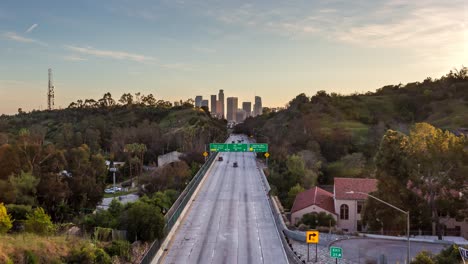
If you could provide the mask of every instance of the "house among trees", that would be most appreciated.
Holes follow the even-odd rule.
[[[303,216],[308,213],[317,213],[324,212],[332,215],[335,220],[337,220],[337,215],[335,211],[334,201],[333,194],[329,192],[318,187],[313,188],[305,191],[298,194],[295,199],[293,206],[291,210],[291,222],[294,224],[298,224],[301,220]]]
[[[362,231],[361,216],[362,209],[367,196],[363,194],[356,193],[350,194],[349,191],[369,193],[377,190],[377,179],[350,178],[334,178],[334,194],[324,190],[319,187],[315,187],[300,193],[296,197],[291,212],[291,223],[298,224],[306,213],[317,213],[324,212],[330,214],[337,222],[337,227],[347,232]]]

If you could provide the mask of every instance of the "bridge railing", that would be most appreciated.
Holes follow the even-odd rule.
[[[188,184],[184,190],[168,211],[165,216],[164,237],[160,240],[155,240],[151,245],[149,249],[139,264],[150,264],[156,255],[162,243],[173,227],[177,221],[188,202],[209,168],[215,159],[217,153],[212,153],[204,164]]]

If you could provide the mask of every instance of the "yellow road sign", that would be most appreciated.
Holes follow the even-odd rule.
[[[207,157],[208,155],[209,154],[205,151],[203,154],[203,156]]]
[[[270,155],[268,152],[264,154],[264,155],[267,159]]]
[[[306,242],[310,244],[317,244],[319,241],[319,231],[312,230],[314,231],[307,231],[306,234]]]

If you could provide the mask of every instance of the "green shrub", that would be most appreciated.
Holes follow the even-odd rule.
[[[31,213],[32,211],[32,207],[29,205],[10,204],[6,205],[6,207],[11,216],[13,220],[14,219],[17,221],[22,220],[26,220],[27,214]]]
[[[416,256],[412,262],[411,260],[411,264],[434,264],[437,262],[434,262],[432,257],[431,253],[430,253],[426,251],[422,251],[416,255]]]
[[[137,240],[148,241],[152,241],[159,238],[162,238],[163,234],[164,222],[164,218],[160,211],[160,208],[154,205],[146,203],[139,201],[128,205],[127,210],[122,213],[120,226],[127,230],[128,239],[131,241]]]
[[[103,249],[99,248],[95,250],[95,263],[104,264],[111,264],[112,262],[111,258]]]
[[[71,264],[108,264],[112,263],[111,257],[101,248],[96,248],[94,245],[90,244],[84,246],[79,249],[73,249],[69,255],[69,256],[65,258],[66,263]]]
[[[336,221],[331,214],[328,214],[324,212],[319,212],[321,213],[310,213],[306,214],[302,217],[301,222],[311,227],[312,228],[316,228],[319,226],[325,226],[327,227],[331,225],[331,226],[335,226],[336,222]]]
[[[54,229],[54,225],[51,221],[51,217],[44,212],[44,209],[39,207],[39,208],[34,209],[32,213],[27,214],[25,222],[25,231],[41,235],[46,235],[52,233]]]
[[[116,241],[112,241],[112,243],[109,247],[105,248],[106,252],[111,256],[118,256],[125,259],[126,261],[130,261],[131,257],[130,253],[131,247],[130,243],[128,241],[124,240],[114,240]]]
[[[446,264],[461,263],[462,260],[460,255],[458,246],[456,245],[452,245],[447,247],[434,257],[435,262],[438,264]]]
[[[68,256],[65,261],[69,264],[94,264],[96,257],[93,246],[89,245],[90,246],[83,246],[82,248],[78,249],[73,249]]]
[[[38,264],[39,262],[38,257],[32,252],[28,250],[27,249],[24,253],[25,259],[25,263],[28,264]]]

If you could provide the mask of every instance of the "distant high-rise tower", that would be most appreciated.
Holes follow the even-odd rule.
[[[219,90],[218,99],[220,102],[220,108],[216,110],[218,110],[218,115],[219,113],[220,118],[224,118],[225,117],[224,112],[224,92],[221,88],[221,90]]]
[[[242,109],[237,109],[236,118],[236,122],[239,123],[243,122],[246,118],[246,111]]]
[[[195,99],[195,107],[200,107],[203,105],[201,105],[203,98],[202,96],[196,96]]]
[[[47,96],[48,110],[52,110],[54,107],[54,89],[52,77],[52,70],[50,67],[48,70],[48,91]]]
[[[227,112],[226,119],[229,121],[236,121],[238,105],[238,98],[236,97],[228,97],[227,100]]]
[[[262,100],[260,96],[255,96],[254,112],[254,116],[261,115],[263,110],[262,104]]]
[[[204,106],[208,108],[209,107],[209,103],[208,100],[202,100],[201,103],[201,107],[202,107]]]
[[[242,109],[245,111],[246,117],[250,117],[252,115],[251,111],[252,112],[251,102],[243,102],[242,105]]]
[[[210,111],[213,116],[216,115],[217,111],[217,96],[215,95],[211,95],[210,105],[211,105]]]

